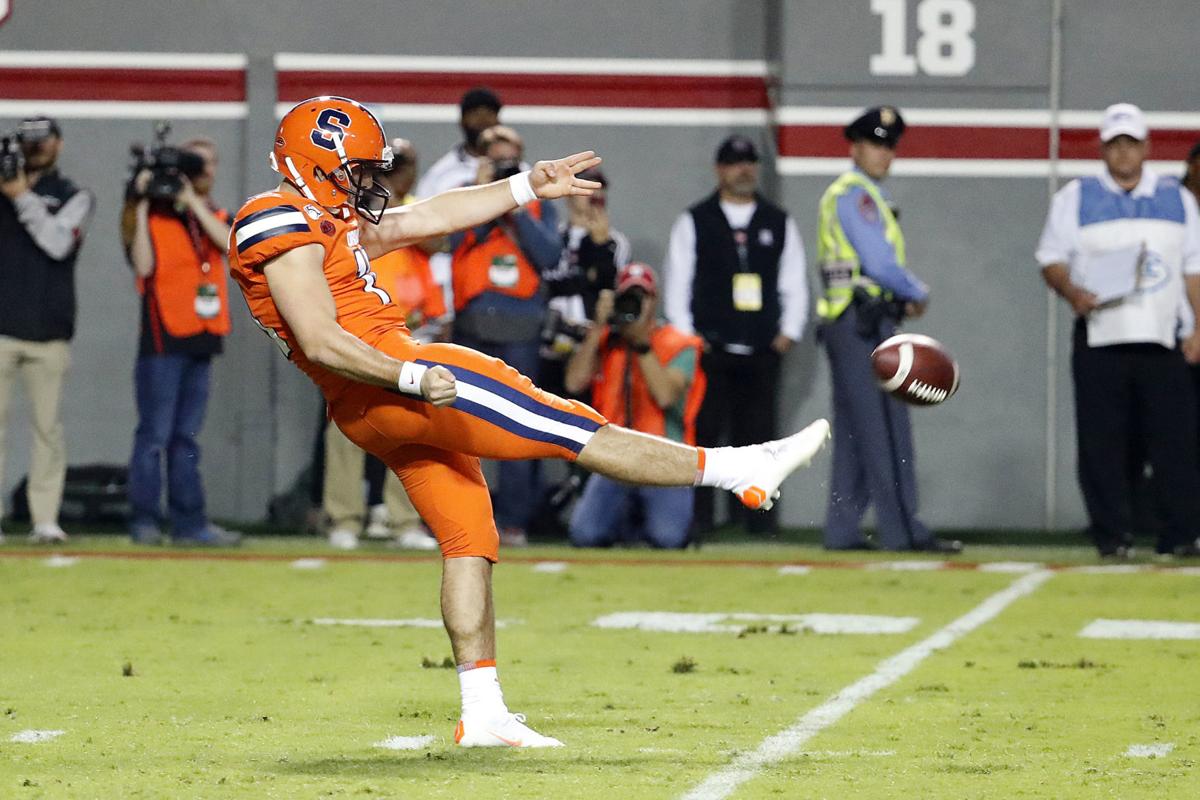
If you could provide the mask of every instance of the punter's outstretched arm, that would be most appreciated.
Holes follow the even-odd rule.
[[[306,357],[317,365],[355,381],[401,391],[422,397],[435,405],[442,406],[452,403],[457,395],[454,375],[444,367],[436,366],[430,368],[396,359],[368,345],[342,328],[337,322],[336,305],[325,278],[323,267],[325,251],[320,244],[310,244],[287,251],[265,263],[263,269],[275,304]]]
[[[363,245],[370,258],[431,237],[438,237],[490,221],[536,198],[551,199],[573,195],[589,195],[601,184],[576,177],[579,172],[599,164],[601,160],[591,151],[584,151],[561,159],[536,162],[529,172],[481,186],[466,187],[445,192],[420,202],[387,210],[378,226],[363,225]]]

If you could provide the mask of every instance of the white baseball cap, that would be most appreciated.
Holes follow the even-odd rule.
[[[1108,107],[1105,111],[1100,129],[1100,137],[1102,142],[1106,143],[1119,135],[1127,135],[1140,141],[1146,140],[1148,136],[1148,129],[1144,114],[1138,106],[1128,103],[1117,103]]]

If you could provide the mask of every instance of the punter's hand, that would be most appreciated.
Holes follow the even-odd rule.
[[[552,161],[540,161],[534,164],[529,177],[532,188],[539,198],[550,199],[573,195],[586,196],[602,186],[599,182],[580,179],[576,176],[579,172],[598,165],[602,160],[591,151],[585,151]]]
[[[424,399],[436,406],[445,406],[453,403],[457,396],[456,380],[453,374],[443,366],[438,365],[430,368],[426,371],[421,380],[421,392]]]

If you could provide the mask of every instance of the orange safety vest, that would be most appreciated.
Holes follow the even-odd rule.
[[[639,357],[625,346],[607,347],[611,333],[606,332],[600,343],[601,366],[593,381],[593,407],[610,421],[638,431],[666,436],[666,413],[655,401],[647,386],[641,370],[634,365],[630,370],[632,424],[627,418],[627,407],[625,389],[626,359]],[[695,445],[695,421],[706,390],[706,377],[700,367],[699,358],[703,341],[697,336],[685,334],[670,325],[661,325],[652,332],[650,339],[651,350],[662,365],[667,365],[686,348],[696,348],[696,369],[684,398],[683,443]]]
[[[177,339],[208,333],[224,337],[231,329],[222,248],[215,244],[193,219],[191,223],[171,213],[151,212],[148,219],[152,250],[155,258],[155,268],[149,277],[137,279],[138,292],[146,297],[168,334]],[[228,222],[228,213],[218,209],[215,214],[224,222]]]
[[[414,311],[420,314],[422,322],[445,316],[447,312],[442,291],[433,279],[428,253],[413,245],[388,252],[371,260],[372,268],[377,277],[377,285],[384,289],[406,317],[410,317]]]
[[[483,241],[478,241],[473,229],[468,231],[453,255],[452,276],[455,310],[460,311],[473,299],[486,291],[496,292],[524,299],[533,298],[540,286],[540,278],[537,271],[525,257],[518,242],[509,237],[499,225],[491,229]],[[534,201],[524,208],[537,219],[541,219],[541,201]]]

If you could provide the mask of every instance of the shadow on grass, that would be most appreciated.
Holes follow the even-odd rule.
[[[537,774],[560,773],[568,763],[574,771],[580,768],[661,768],[678,764],[678,755],[670,753],[648,753],[600,755],[589,755],[572,749],[516,750],[505,748],[453,749],[381,752],[377,754],[291,760],[274,764],[271,770],[278,774],[370,779],[445,779],[447,766],[452,765],[456,773],[471,772],[483,775],[496,774],[502,769],[507,776],[516,773]]]

